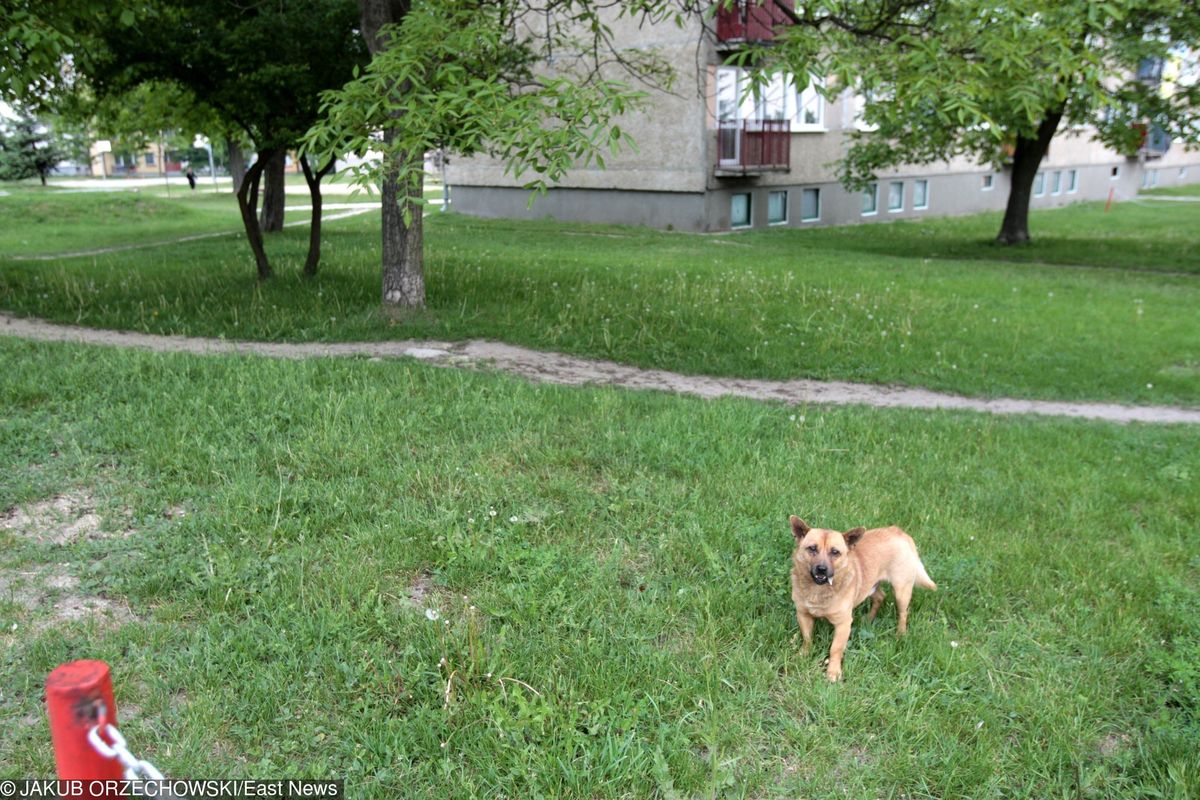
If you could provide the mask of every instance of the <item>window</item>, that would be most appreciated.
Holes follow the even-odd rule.
[[[1075,193],[1078,188],[1078,179],[1077,170],[1073,169],[1068,171],[1067,176],[1068,174],[1067,191],[1069,193]]]
[[[1034,197],[1040,197],[1045,195],[1045,174],[1042,172],[1038,172],[1035,177],[1034,186]]]
[[[824,101],[811,82],[800,89],[796,89],[796,82],[790,74],[781,72],[774,74],[767,83],[755,92],[745,71],[736,67],[718,67],[716,74],[716,107],[718,121],[723,123],[770,120],[788,120],[792,130],[824,130]]]
[[[807,188],[802,190],[801,221],[815,221],[820,219],[820,190],[816,188]]]
[[[145,153],[144,158],[145,164],[148,166],[155,166],[155,156],[154,152],[150,151]]]
[[[1115,180],[1119,178],[1120,174],[1120,169],[1119,165],[1111,167],[1110,178],[1111,180]]]
[[[1181,181],[1187,177],[1187,167],[1180,167],[1178,171],[1178,177]]]
[[[1158,170],[1154,169],[1143,171],[1141,188],[1151,188],[1157,186],[1158,182]]]
[[[878,183],[872,183],[867,186],[863,193],[862,202],[862,215],[872,215],[878,212]]]
[[[785,189],[781,191],[771,191],[768,195],[768,224],[780,224],[788,222],[788,193]]]
[[[1062,188],[1062,171],[1055,171],[1052,175],[1052,189],[1051,191],[1053,195],[1057,195],[1061,194]]]
[[[738,193],[731,196],[731,227],[749,227],[752,221],[751,216],[751,195],[748,193]]]
[[[981,191],[991,191],[994,187],[994,176],[991,174],[982,175]]]
[[[889,183],[888,196],[888,212],[894,212],[902,211],[904,206],[904,183],[900,181],[894,181]]]
[[[922,210],[928,208],[928,180],[923,179],[914,181],[913,200],[913,205],[914,209]]]

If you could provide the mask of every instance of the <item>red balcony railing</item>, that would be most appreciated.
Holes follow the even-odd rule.
[[[718,130],[718,153],[717,170],[743,173],[773,170],[787,170],[790,166],[790,126],[788,120],[768,120],[764,121],[745,121],[734,123],[720,123]]]
[[[774,39],[774,26],[790,24],[790,18],[775,0],[740,0],[718,7],[716,15],[716,32],[718,42],[758,41],[768,41]],[[794,9],[794,0],[782,0],[782,4],[789,9]]]

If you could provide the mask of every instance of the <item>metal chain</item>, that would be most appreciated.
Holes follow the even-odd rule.
[[[87,739],[97,753],[106,758],[118,760],[124,768],[124,779],[129,780],[163,780],[164,776],[156,767],[146,760],[139,759],[128,750],[126,741],[116,727],[103,721],[89,730]],[[100,734],[102,726],[112,745],[106,743]]]

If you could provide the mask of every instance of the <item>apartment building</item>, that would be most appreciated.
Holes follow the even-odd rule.
[[[488,158],[452,159],[447,173],[456,212],[488,217],[537,218],[629,224],[701,232],[784,226],[863,223],[1004,209],[1009,187],[1009,173],[963,159],[888,171],[866,192],[849,192],[838,183],[835,163],[847,149],[847,135],[861,125],[861,99],[848,91],[830,103],[808,85],[799,86],[781,76],[755,98],[745,91],[745,74],[725,63],[746,41],[768,39],[783,17],[773,4],[750,1],[719,11],[704,31],[699,19],[682,28],[670,25],[640,27],[628,19],[615,23],[614,32],[633,47],[654,48],[676,66],[678,81],[674,92],[656,92],[644,109],[621,122],[637,143],[637,150],[608,160],[607,168],[576,168],[530,206],[530,192],[505,173],[502,164]],[[1060,129],[1036,179],[1031,208],[1047,208],[1084,200],[1130,200],[1144,188],[1200,182],[1200,153],[1154,136],[1136,157],[1125,157],[1092,140],[1088,129]]]

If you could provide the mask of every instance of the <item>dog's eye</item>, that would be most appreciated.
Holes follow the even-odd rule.
[[[830,554],[832,556],[836,556],[840,555],[840,551],[836,549],[831,549]]]
[[[816,546],[809,546],[807,549],[808,552],[815,555],[818,551],[818,547]]]

